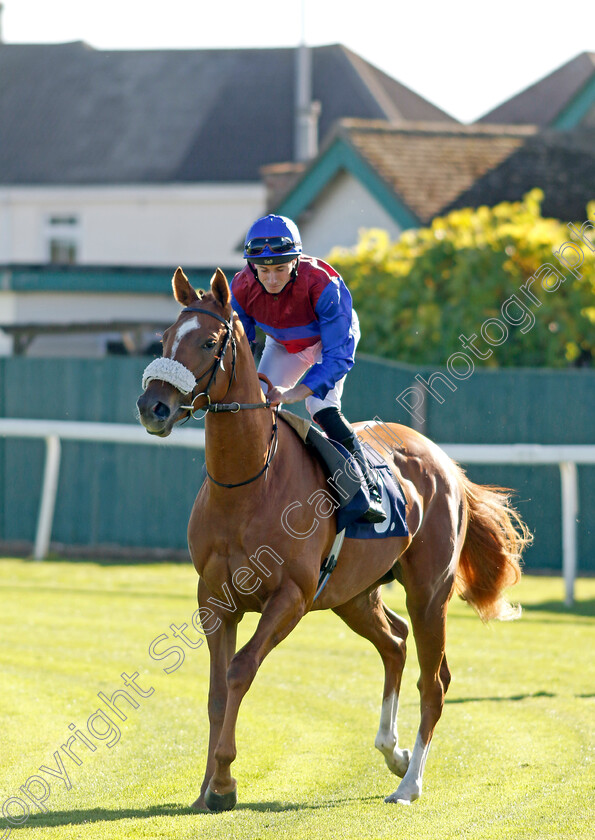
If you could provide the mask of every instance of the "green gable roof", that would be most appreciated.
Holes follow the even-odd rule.
[[[595,107],[595,71],[591,77],[558,115],[552,124],[553,127],[559,129],[571,129],[580,125],[588,112]]]
[[[593,83],[595,75],[595,52],[583,52],[487,113],[477,121],[481,124],[532,124],[540,127],[573,128],[580,123],[589,106],[593,104]]]
[[[535,133],[534,127],[474,126],[451,126],[432,123],[388,123],[379,121],[343,120],[336,126],[334,137],[292,188],[279,202],[278,212],[298,219],[321,195],[338,173],[347,172],[359,182],[402,230],[427,224],[460,194],[469,189],[480,176],[500,165]]]
[[[278,213],[297,219],[321,193],[328,184],[341,172],[347,172],[360,181],[375,199],[402,229],[420,226],[420,220],[399,198],[394,191],[343,137],[339,136],[330,145],[315,161],[293,190],[284,198],[276,209]]]

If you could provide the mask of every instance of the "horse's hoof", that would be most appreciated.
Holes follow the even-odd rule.
[[[209,812],[205,802],[204,796],[200,796],[199,798],[194,801],[190,807],[197,812]]]
[[[407,805],[407,806],[411,805],[411,800],[400,798],[395,798],[394,794],[385,798],[384,801],[386,803],[395,803],[401,805]]]
[[[421,793],[421,789],[416,786],[412,788],[405,788],[401,782],[401,784],[398,789],[393,793],[384,799],[384,803],[392,803],[402,805],[409,805],[420,797]]]
[[[225,794],[218,794],[211,790],[210,785],[206,791],[204,799],[206,806],[212,811],[217,812],[228,811],[233,809],[237,803],[237,788]]]

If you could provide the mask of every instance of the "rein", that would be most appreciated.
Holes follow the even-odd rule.
[[[228,394],[235,376],[237,353],[236,339],[233,334],[233,320],[229,321],[215,313],[201,307],[187,306],[181,312],[196,312],[214,317],[224,325],[226,332],[212,366],[198,378],[180,363],[169,359],[156,359],[145,370],[143,377],[143,389],[153,379],[160,379],[167,382],[183,392],[185,388],[181,381],[189,383],[192,376],[196,387],[199,381],[210,373],[210,377],[205,390],[192,397],[191,405],[181,405],[180,408],[189,411],[188,419],[204,419],[207,413],[236,413],[242,410],[258,409],[271,407],[269,400],[258,403],[211,403],[209,391],[215,380],[218,368],[224,369],[224,358],[231,342],[232,354],[232,363],[228,387],[224,398]],[[273,418],[273,426],[264,467],[254,477],[238,483],[223,483],[216,480],[206,471],[208,478],[217,485],[228,489],[242,486],[252,483],[267,471],[276,453],[278,444],[278,407],[275,407]],[[202,396],[207,397],[207,405],[203,406],[204,414],[200,418],[196,417],[195,401]]]

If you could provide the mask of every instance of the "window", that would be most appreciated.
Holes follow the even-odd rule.
[[[49,262],[57,264],[75,264],[78,260],[80,241],[80,219],[74,215],[55,215],[48,218],[46,227],[47,251]]]

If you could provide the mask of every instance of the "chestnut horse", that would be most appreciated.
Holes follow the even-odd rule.
[[[184,307],[177,320],[163,335],[163,358],[154,360],[144,373],[143,393],[137,402],[141,421],[149,433],[167,437],[174,425],[200,409],[206,411],[206,476],[193,506],[188,527],[189,550],[199,578],[198,591],[199,612],[210,651],[209,740],[206,773],[195,809],[229,810],[237,803],[236,784],[229,769],[236,756],[235,731],[240,705],[266,655],[288,635],[309,610],[332,609],[353,631],[372,642],[382,658],[385,675],[379,728],[375,742],[391,772],[403,779],[386,801],[410,803],[421,795],[423,770],[451,677],[445,654],[445,622],[448,602],[455,590],[472,605],[483,620],[513,618],[520,614],[504,599],[503,590],[520,579],[519,557],[531,537],[502,488],[475,485],[437,445],[406,426],[381,423],[357,424],[361,440],[384,454],[406,498],[409,536],[369,540],[345,539],[335,571],[315,601],[320,570],[337,534],[335,517],[312,505],[328,485],[322,467],[295,432],[265,400],[248,341],[239,319],[232,312],[228,282],[219,268],[212,277],[210,293],[196,292],[179,267],[173,278],[174,297]],[[406,653],[407,622],[382,604],[381,585],[395,578],[403,585],[420,667],[421,720],[412,752],[399,746],[397,728],[399,692]],[[261,613],[255,633],[244,647],[236,653],[236,625],[247,610]]]

